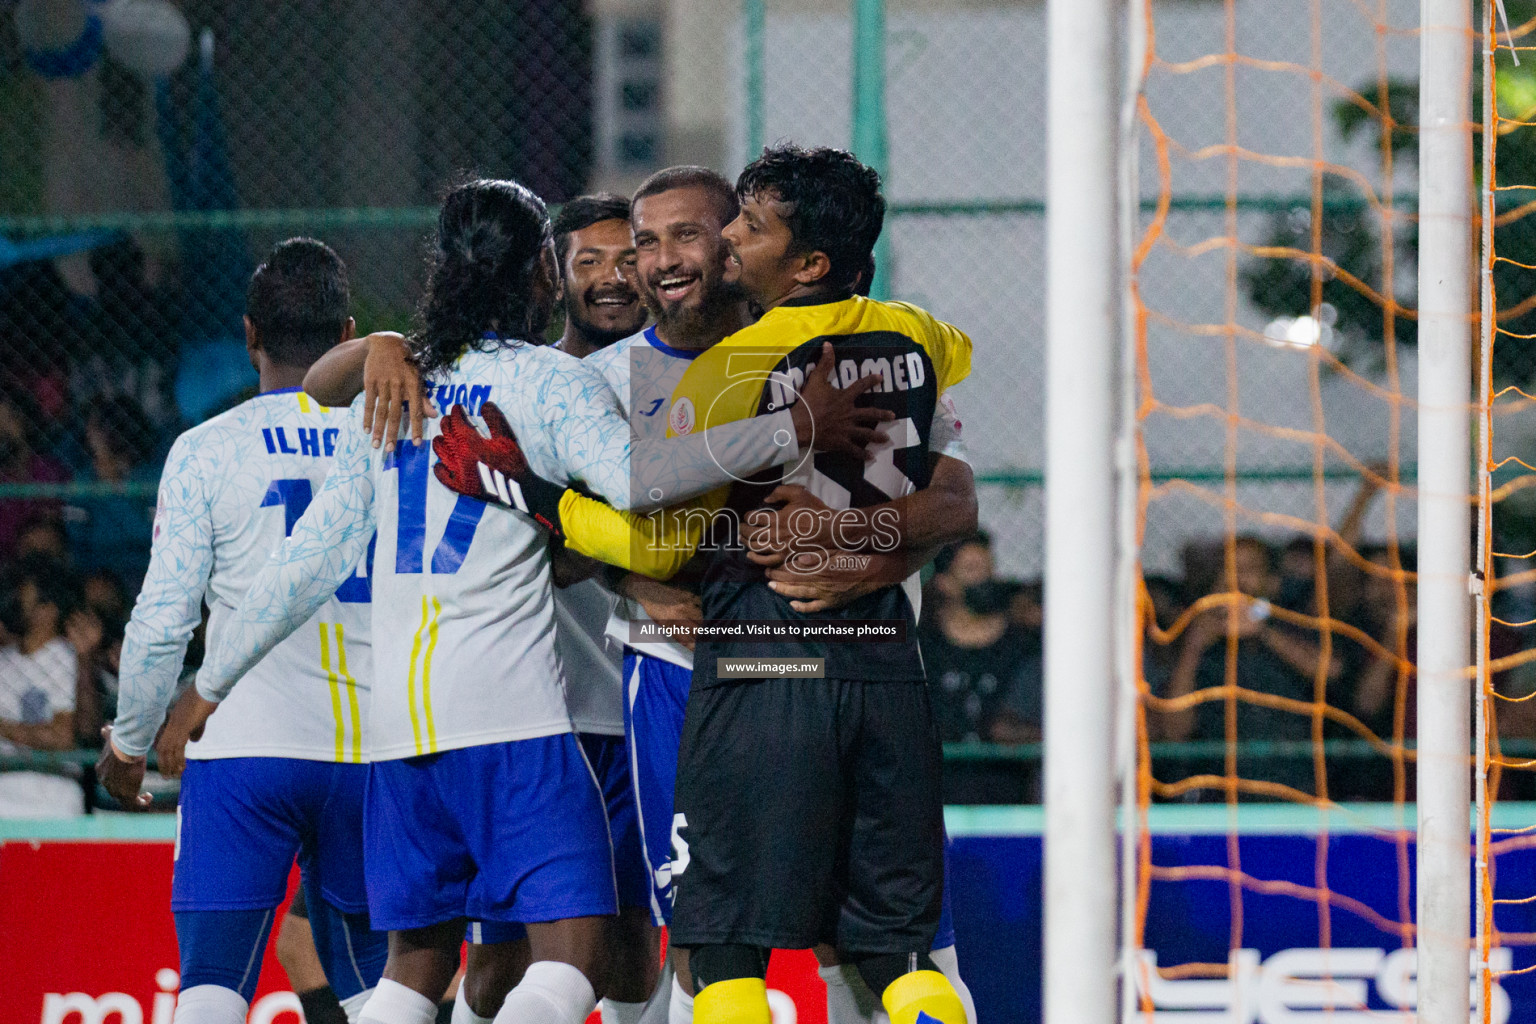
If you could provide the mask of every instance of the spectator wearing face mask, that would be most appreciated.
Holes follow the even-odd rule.
[[[994,579],[995,567],[990,535],[979,529],[973,536],[942,549],[934,558],[934,573],[925,588],[922,598],[922,618],[935,618],[942,607],[961,602],[967,587]]]
[[[1018,585],[989,579],[966,588],[959,602],[945,602],[925,624],[919,633],[936,718],[943,741],[1017,744],[1040,740],[1041,703],[1041,651],[1038,637],[1012,621],[1009,612]],[[1020,802],[1030,796],[1031,782],[1014,766],[954,764],[946,767],[946,803]]]

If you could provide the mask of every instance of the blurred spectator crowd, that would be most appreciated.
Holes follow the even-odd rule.
[[[1415,737],[1416,568],[1414,547],[1362,544],[1361,525],[1380,488],[1369,475],[1335,530],[1339,540],[1320,549],[1310,535],[1275,543],[1250,534],[1190,544],[1183,550],[1182,576],[1147,576],[1144,581],[1142,659],[1147,737],[1154,745],[1155,800],[1224,801],[1232,751],[1241,800],[1411,801],[1415,797],[1412,752],[1393,762],[1388,746]],[[920,625],[922,647],[943,740],[948,743],[1024,744],[1040,740],[1042,729],[1042,596],[1040,583],[996,579],[989,537],[981,534],[941,553],[924,596]],[[1000,759],[978,750],[953,752],[946,762],[946,803],[1035,803],[1039,796],[1039,758]],[[1536,622],[1536,585],[1499,590],[1490,635],[1490,659],[1500,659],[1536,645],[1529,627],[1502,624]],[[1500,741],[1536,741],[1536,700],[1498,701],[1496,725]],[[1497,692],[1516,699],[1536,692],[1536,670],[1524,665],[1493,675]],[[1508,770],[1497,782],[1500,799],[1536,799],[1536,774]],[[1106,639],[1114,623],[1099,624]]]
[[[117,668],[124,626],[148,564],[155,502],[154,489],[165,454],[183,426],[173,395],[182,337],[174,294],[147,282],[144,253],[125,238],[93,249],[87,259],[95,295],[72,291],[52,261],[32,261],[0,270],[0,754],[100,746],[100,728],[115,712]],[[41,772],[0,772],[0,817],[42,807],[81,810],[80,781]],[[78,484],[41,493],[28,486]]]

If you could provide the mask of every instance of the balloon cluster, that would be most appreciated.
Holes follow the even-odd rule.
[[[188,56],[191,37],[189,24],[180,10],[168,0],[20,0],[13,13],[26,64],[35,73],[48,79],[73,78],[85,74],[105,52],[124,66],[148,79],[166,76],[178,69]]]

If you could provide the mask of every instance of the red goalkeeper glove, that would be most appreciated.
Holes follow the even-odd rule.
[[[531,516],[557,536],[562,535],[558,502],[566,489],[534,475],[508,421],[493,402],[485,402],[480,412],[490,431],[490,437],[483,436],[469,420],[463,406],[456,404],[442,422],[442,432],[431,444],[438,459],[433,468],[438,481],[457,493],[515,510]]]

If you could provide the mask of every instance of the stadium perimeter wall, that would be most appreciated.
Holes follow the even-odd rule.
[[[1389,831],[1414,818],[1413,806],[1347,805],[1326,814],[1302,805],[1243,806],[1236,815],[1244,863],[1265,883],[1244,893],[1245,947],[1231,955],[1236,981],[1192,977],[1155,982],[1153,1024],[1275,1024],[1346,1019],[1349,1012],[1412,1009],[1413,943],[1386,923],[1396,913],[1396,847]],[[169,1024],[177,950],[168,905],[175,818],[105,814],[71,821],[0,822],[0,962],[7,965],[0,991],[0,1024]],[[947,818],[958,947],[962,968],[986,1024],[1036,1024],[1040,1008],[1040,885],[1043,813],[1039,807],[950,808]],[[1146,957],[1165,964],[1228,961],[1230,899],[1224,878],[1154,882]],[[1229,809],[1219,806],[1157,806],[1149,817],[1158,864],[1210,864],[1227,842]],[[809,954],[776,955],[769,984],[778,990],[776,1024],[824,1024],[824,992]],[[1331,951],[1319,950],[1316,905],[1294,898],[1294,890],[1311,884],[1316,835],[1327,827],[1333,908]],[[269,948],[251,1024],[297,1024],[296,1003]],[[1513,974],[1494,990],[1494,1022],[1536,1020],[1536,976]],[[1536,889],[1536,849],[1520,849],[1500,858],[1500,884],[1511,891]],[[1536,932],[1536,906],[1515,906],[1499,921],[1505,930]],[[1536,804],[1501,804],[1499,823],[1529,822]],[[1510,954],[1512,969],[1536,966],[1536,949],[1522,948]]]

